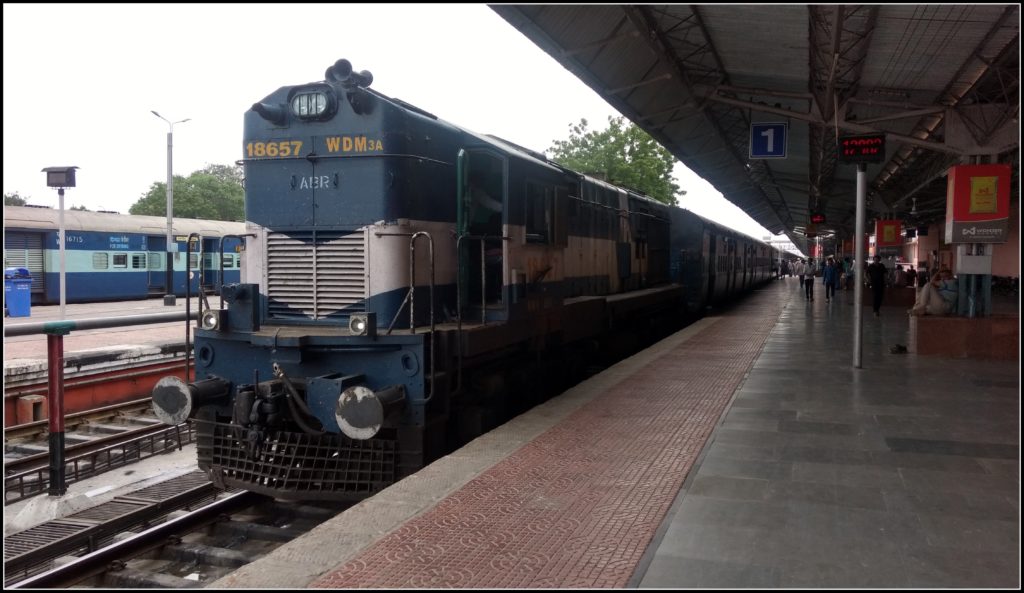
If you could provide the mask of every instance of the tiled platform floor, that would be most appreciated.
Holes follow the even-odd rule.
[[[909,323],[902,308],[883,307],[880,319],[868,313],[864,316],[862,369],[852,369],[852,290],[827,304],[819,291],[813,304],[802,299],[795,278],[780,283],[792,296],[706,451],[704,460],[679,496],[660,539],[634,584],[651,587],[1018,587],[1020,583],[1020,366],[1016,363],[964,360],[889,353],[891,345],[907,344]]]

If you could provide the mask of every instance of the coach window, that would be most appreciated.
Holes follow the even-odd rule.
[[[104,270],[108,269],[109,265],[109,253],[98,252],[93,254],[92,261],[93,259],[93,269],[98,270]]]
[[[146,269],[147,255],[143,253],[136,253],[132,254],[131,263],[131,269]]]
[[[526,242],[531,243],[549,243],[552,235],[552,222],[553,192],[551,187],[532,182],[527,182],[526,189]]]
[[[127,254],[119,254],[113,254],[113,268],[127,268]]]

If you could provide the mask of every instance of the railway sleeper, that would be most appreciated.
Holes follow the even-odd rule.
[[[131,424],[117,424],[97,423],[93,422],[83,426],[80,430],[84,433],[89,434],[102,434],[106,435],[113,434],[120,434],[138,428],[138,426]]]
[[[215,528],[218,533],[223,532],[228,535],[251,539],[276,542],[285,542],[293,540],[307,531],[305,530],[277,527],[248,522],[231,521],[217,524]]]
[[[69,432],[65,433],[65,445],[72,445],[91,442],[96,440],[96,437],[91,436],[77,432]]]
[[[32,455],[42,453],[48,453],[50,448],[46,445],[39,445],[31,443],[15,443],[6,445],[6,451],[13,453],[21,453],[27,455]]]
[[[244,552],[229,549],[210,546],[198,543],[181,542],[183,543],[167,545],[160,549],[160,559],[184,563],[192,563],[210,566],[237,568],[249,563],[252,559],[250,555]]]
[[[197,585],[195,581],[171,575],[145,572],[127,568],[104,572],[102,586],[124,588],[193,588]]]
[[[308,519],[319,523],[327,520],[338,514],[342,509],[341,507],[333,509],[303,504],[296,504],[288,507],[288,512],[297,519]]]

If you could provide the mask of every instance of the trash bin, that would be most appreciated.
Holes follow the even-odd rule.
[[[11,317],[30,317],[31,288],[32,280],[30,272],[25,268],[18,267],[16,268],[6,268],[4,273],[5,281],[5,307],[7,314]]]

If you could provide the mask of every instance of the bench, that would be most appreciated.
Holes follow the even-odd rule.
[[[1001,360],[1017,360],[1019,356],[1019,315],[997,314],[991,316],[971,318],[952,316],[910,316],[910,351],[916,354],[952,358],[988,359]]]
[[[882,303],[882,307],[894,306],[909,310],[915,303],[918,289],[914,287],[887,287],[885,291]],[[862,306],[872,307],[873,296],[870,288],[864,286],[862,298]]]

